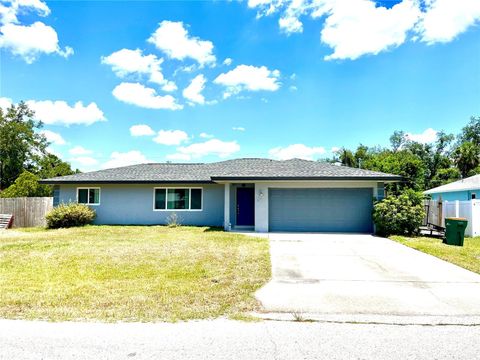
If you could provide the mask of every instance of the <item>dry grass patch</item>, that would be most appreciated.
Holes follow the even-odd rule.
[[[268,243],[266,239],[248,237],[205,227],[186,227],[172,228],[160,226],[145,227],[139,226],[88,226],[83,228],[61,229],[57,230],[27,229],[12,236],[3,234],[0,238],[0,318],[46,319],[55,321],[88,319],[107,321],[171,321],[210,318],[225,316],[240,318],[259,306],[252,294],[270,278],[270,265]]]
[[[415,249],[437,257],[462,267],[469,270],[480,274],[480,237],[470,238],[465,238],[464,245],[463,247],[449,245],[443,244],[441,239],[425,237],[416,237],[392,236],[391,239]]]

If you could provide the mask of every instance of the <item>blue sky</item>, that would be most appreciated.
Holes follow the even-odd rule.
[[[480,2],[444,0],[380,2],[365,0],[350,0],[344,3],[328,0],[280,1],[276,0],[163,2],[159,1],[80,1],[0,0],[0,107],[25,99],[34,109],[52,143],[50,150],[84,171],[148,161],[211,161],[239,157],[303,158],[314,159],[331,156],[333,149],[343,146],[353,148],[359,144],[386,145],[393,130],[404,130],[414,139],[425,142],[434,141],[436,130],[458,133],[471,115],[480,115]]]

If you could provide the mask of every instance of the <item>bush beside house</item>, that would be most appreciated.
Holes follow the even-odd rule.
[[[376,226],[376,233],[381,236],[400,235],[414,235],[418,234],[419,228],[422,224],[425,214],[423,203],[423,195],[412,190],[408,190],[398,196],[389,196],[375,204],[373,212],[373,219]]]
[[[86,205],[74,203],[68,204],[61,204],[53,209],[46,215],[47,227],[50,228],[65,228],[83,226],[92,223],[96,216],[95,211]]]

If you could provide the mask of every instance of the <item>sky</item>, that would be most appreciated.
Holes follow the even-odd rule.
[[[281,160],[295,157],[314,160],[329,157],[340,147],[355,148],[358,144],[387,146],[389,137],[395,130],[404,130],[409,138],[422,142],[433,142],[439,130],[457,134],[473,115],[480,115],[480,0],[409,0],[397,1],[343,0],[156,1],[74,1],[0,0],[0,108],[24,100],[35,112],[36,118],[44,123],[42,131],[51,143],[49,150],[83,171],[149,162],[208,162],[243,157],[267,157]]]

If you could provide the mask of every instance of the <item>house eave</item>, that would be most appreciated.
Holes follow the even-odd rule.
[[[88,184],[213,184],[213,181],[199,180],[147,180],[143,181],[135,180],[50,180],[40,180],[39,183],[46,185],[63,185]]]
[[[247,181],[254,181],[258,182],[267,181],[271,182],[272,181],[370,181],[393,182],[401,182],[403,178],[394,176],[390,177],[370,177],[360,176],[354,177],[350,176],[338,177],[330,177],[326,176],[314,177],[260,177],[254,176],[256,177],[212,177],[213,182],[224,182]]]

